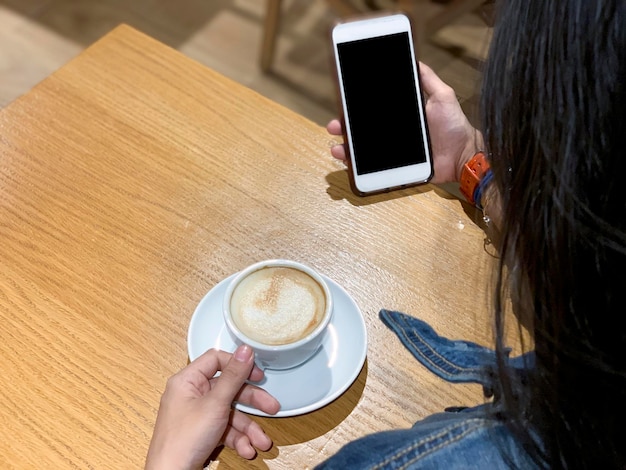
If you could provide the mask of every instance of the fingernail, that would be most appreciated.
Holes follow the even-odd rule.
[[[242,362],[248,362],[250,359],[252,355],[252,348],[249,346],[244,344],[238,347],[234,354],[234,357],[237,361]]]

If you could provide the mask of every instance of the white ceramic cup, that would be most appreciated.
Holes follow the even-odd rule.
[[[333,313],[333,302],[330,290],[324,279],[314,270],[304,264],[293,261],[280,259],[262,261],[254,264],[237,273],[227,287],[223,302],[223,314],[225,323],[230,334],[237,345],[248,344],[254,349],[257,365],[264,369],[287,369],[295,367],[310,359],[317,351],[321,345]]]

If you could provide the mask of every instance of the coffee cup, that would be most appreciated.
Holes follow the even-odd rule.
[[[236,344],[248,344],[254,349],[257,364],[264,369],[287,369],[295,367],[305,362],[315,354],[321,345],[333,313],[333,302],[329,287],[320,274],[304,264],[288,260],[266,260],[254,264],[237,273],[227,287],[223,302],[223,314],[225,323]]]

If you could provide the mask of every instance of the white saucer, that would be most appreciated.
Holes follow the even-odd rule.
[[[343,288],[329,278],[323,276],[332,292],[334,303],[334,314],[321,348],[310,360],[298,367],[287,370],[266,370],[264,380],[257,384],[274,396],[281,404],[281,410],[275,415],[268,415],[254,408],[237,403],[236,408],[247,413],[260,416],[286,417],[303,414],[319,409],[336,399],[352,384],[359,374],[366,358],[367,336],[363,317],[355,302]],[[227,283],[235,274],[219,283],[208,292],[198,305],[191,319],[188,332],[188,355],[192,361],[211,348],[232,352],[237,347],[225,327],[222,314],[222,300]]]

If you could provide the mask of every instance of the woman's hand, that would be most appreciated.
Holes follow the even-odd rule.
[[[420,75],[426,102],[425,106],[433,154],[434,168],[434,176],[431,182],[436,184],[459,181],[460,175],[464,164],[479,150],[483,150],[483,144],[482,135],[470,123],[460,107],[454,90],[440,79],[431,68],[420,62]],[[331,146],[331,156],[344,161],[347,154],[345,144]],[[333,119],[327,126],[327,130],[331,135],[342,136],[342,126],[338,119]]]
[[[250,346],[241,346],[232,354],[211,349],[169,379],[162,397],[153,435],[146,461],[146,469],[200,469],[217,446],[223,444],[236,450],[239,455],[248,459],[255,458],[256,448],[267,451],[272,445],[272,441],[255,421],[240,411],[231,409],[234,400],[254,407],[268,414],[274,414],[281,408],[276,399],[260,388],[246,383],[246,380],[257,381],[263,379],[263,372],[254,365],[254,354]],[[220,377],[214,377],[217,371],[221,371]]]

